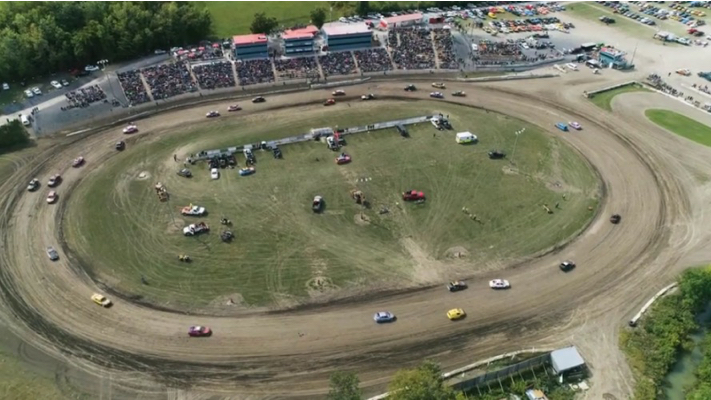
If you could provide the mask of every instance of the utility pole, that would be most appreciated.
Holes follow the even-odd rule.
[[[510,163],[513,164],[514,164],[514,158],[518,140],[520,135],[525,132],[525,128],[523,128],[520,130],[515,132],[515,140],[513,149],[512,154],[510,159]]]

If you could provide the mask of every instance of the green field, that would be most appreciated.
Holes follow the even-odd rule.
[[[612,107],[611,104],[614,97],[621,94],[625,93],[636,92],[649,92],[649,90],[638,84],[635,84],[611,90],[594,95],[594,97],[588,99],[599,107],[603,109],[608,111],[612,111]]]
[[[72,194],[64,228],[69,243],[103,281],[121,291],[157,303],[183,307],[221,304],[230,297],[250,305],[291,304],[330,289],[348,289],[376,283],[384,286],[405,285],[428,280],[431,274],[456,268],[464,275],[495,259],[521,257],[557,244],[581,229],[591,216],[588,206],[597,206],[598,182],[586,163],[554,137],[542,133],[537,127],[511,117],[455,105],[430,102],[389,102],[386,111],[378,101],[331,107],[314,106],[270,112],[267,124],[263,115],[209,121],[171,131],[170,135],[155,139],[108,159]],[[428,123],[410,127],[412,138],[402,139],[395,130],[350,135],[345,149],[354,159],[350,165],[338,166],[324,143],[308,142],[283,146],[284,160],[274,160],[270,153],[257,151],[257,174],[241,178],[236,170],[224,169],[218,181],[211,181],[204,162],[192,167],[195,176],[190,180],[178,177],[172,155],[295,135],[320,126],[355,126],[397,118],[431,114],[435,109],[449,115],[455,131],[439,132]],[[518,172],[505,160],[489,160],[486,153],[495,147],[511,152],[516,129],[528,128],[518,141],[515,159]],[[185,238],[180,232],[186,224],[203,220],[212,227],[211,234]],[[220,241],[220,216],[231,218],[236,240],[228,245]],[[424,204],[403,203],[399,194],[406,189],[424,190],[429,200]],[[453,132],[468,130],[476,133],[482,142],[474,146],[456,145]],[[200,218],[180,216],[179,209],[191,203],[206,207],[210,215]],[[352,189],[362,189],[371,206],[366,210],[355,204],[349,194]],[[167,186],[171,201],[160,203],[152,188],[158,180]],[[310,207],[314,195],[324,196],[326,206],[322,215],[314,214]],[[176,260],[178,254],[188,253],[195,261],[187,265]],[[477,223],[462,212],[464,206],[479,218]],[[543,210],[544,202],[555,209],[552,215]],[[151,175],[147,180],[138,178],[143,171]],[[464,255],[464,259],[451,259],[457,252]],[[141,285],[141,274],[150,284]]]
[[[647,109],[645,114],[651,121],[664,128],[678,135],[703,145],[707,146],[711,146],[711,127],[673,111],[658,109]]]

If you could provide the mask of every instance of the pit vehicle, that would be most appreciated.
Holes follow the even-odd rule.
[[[454,321],[454,320],[458,320],[464,318],[466,314],[463,309],[459,308],[455,308],[448,311],[447,314],[448,319]]]
[[[210,328],[209,327],[201,326],[191,326],[188,330],[188,335],[191,337],[204,337],[211,336],[212,332]]]
[[[84,164],[85,160],[84,159],[82,156],[78,156],[80,157],[75,158],[72,163],[72,167],[78,167]]]
[[[183,229],[183,232],[185,236],[193,236],[197,235],[201,233],[204,233],[209,231],[209,229],[208,225],[203,222],[200,222],[196,224],[191,224],[187,226]]]
[[[570,261],[565,261],[561,263],[559,267],[563,272],[568,272],[572,270],[576,267],[576,264],[574,262]]]
[[[336,90],[332,92],[333,97],[334,96],[344,96],[346,94],[344,90]]]
[[[130,134],[138,132],[138,129],[136,125],[131,124],[129,125],[123,129],[123,133],[126,134]]]
[[[406,91],[416,91],[417,89],[415,85],[411,84],[409,84],[403,89]]]
[[[505,154],[503,151],[499,150],[492,150],[488,152],[488,157],[491,159],[501,159],[505,158]]]
[[[46,200],[48,204],[52,204],[55,203],[58,197],[55,191],[50,191],[48,195]]]
[[[207,112],[206,115],[207,118],[212,118],[219,117],[220,115],[220,113],[218,111],[214,110]]]
[[[425,200],[425,196],[424,192],[413,190],[408,190],[402,193],[402,199],[405,201],[418,201]]]
[[[442,82],[435,82],[434,84],[433,82],[431,86],[435,88],[444,89],[446,88],[445,84]]]
[[[610,222],[614,224],[618,224],[621,220],[621,216],[618,214],[613,214],[610,218]]]
[[[502,279],[495,279],[490,281],[489,280],[489,284],[490,288],[495,289],[509,289],[511,286],[508,280]]]
[[[324,106],[328,106],[336,104],[336,103],[335,99],[331,98],[329,99],[327,99],[323,104]]]
[[[463,91],[456,91],[452,93],[452,96],[459,97],[466,97],[466,93]]]
[[[188,263],[192,261],[192,260],[189,255],[182,254],[178,256],[179,261]]]
[[[122,151],[125,149],[125,145],[126,146],[124,141],[117,141],[115,145],[115,149],[118,151]]]
[[[266,102],[266,99],[262,96],[258,96],[252,99],[253,104],[254,103],[261,103]]]
[[[226,243],[231,241],[234,237],[234,234],[230,231],[223,231],[220,236],[222,241]]]
[[[205,215],[206,211],[205,207],[202,207],[194,205],[188,205],[190,206],[183,207],[181,211],[181,214],[185,216],[200,216]]]
[[[109,299],[102,295],[97,293],[93,293],[91,297],[91,300],[98,305],[99,305],[103,307],[107,307],[111,306],[112,302]]]
[[[396,317],[391,313],[387,311],[376,312],[373,318],[376,323],[386,323],[395,321]]]
[[[248,176],[254,174],[256,171],[254,167],[246,167],[239,170],[239,175],[242,176]]]
[[[238,105],[230,105],[228,108],[228,112],[233,112],[242,110],[242,108]]]
[[[351,158],[348,154],[344,153],[341,153],[335,160],[336,164],[341,165],[346,164],[351,162]]]
[[[362,95],[361,98],[361,100],[365,101],[375,99],[375,95],[371,93],[371,94]]]
[[[277,147],[275,147],[271,150],[273,151],[273,155],[275,159],[282,159],[283,156],[281,150]]]
[[[312,209],[314,213],[320,213],[323,208],[324,202],[322,196],[315,196],[312,203]]]
[[[62,177],[58,174],[51,176],[49,180],[48,181],[48,186],[50,187],[54,187],[58,185],[61,181]]]
[[[57,251],[51,246],[50,246],[46,248],[46,252],[48,256],[51,261],[55,261],[59,259],[59,255]]]
[[[177,172],[177,175],[183,177],[188,178],[192,177],[192,174],[190,170],[186,168],[182,169]]]
[[[469,286],[463,281],[452,281],[454,282],[450,282],[447,286],[448,291],[453,292],[455,292],[463,290],[467,288]]]
[[[32,192],[38,189],[40,185],[40,183],[38,179],[32,179],[29,183],[27,187],[27,190]]]

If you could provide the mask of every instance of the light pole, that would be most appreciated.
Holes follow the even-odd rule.
[[[99,65],[101,69],[104,74],[104,76],[108,82],[109,83],[112,94],[115,100],[117,98],[116,97],[111,80],[108,76],[105,69],[106,65],[110,62],[106,59],[102,59],[102,60],[97,61],[97,65]]]
[[[513,149],[512,154],[510,159],[510,163],[513,164],[514,164],[514,159],[517,143],[518,139],[521,134],[525,132],[525,128],[523,128],[518,131],[515,132],[515,140]]]

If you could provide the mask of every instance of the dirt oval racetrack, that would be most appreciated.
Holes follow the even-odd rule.
[[[669,282],[679,270],[681,259],[709,236],[691,217],[702,204],[690,168],[708,174],[711,168],[707,151],[671,136],[645,121],[641,111],[624,115],[603,112],[580,96],[583,90],[606,86],[600,80],[571,82],[555,79],[480,84],[452,83],[453,89],[466,90],[468,97],[450,100],[524,118],[563,138],[589,161],[603,181],[605,197],[599,214],[586,231],[562,249],[509,267],[504,276],[515,285],[511,291],[467,290],[451,296],[440,286],[378,296],[374,295],[293,310],[262,313],[248,312],[229,318],[190,315],[159,311],[123,300],[103,311],[88,300],[97,286],[72,257],[71,242],[60,246],[61,261],[49,264],[43,249],[61,241],[62,207],[80,180],[91,178],[91,170],[101,168],[101,161],[114,153],[111,144],[121,136],[119,128],[85,137],[61,138],[56,145],[45,150],[2,185],[2,273],[0,281],[5,313],[14,332],[50,353],[72,361],[76,368],[104,379],[111,376],[112,395],[96,390],[111,398],[167,398],[206,398],[211,395],[233,398],[318,398],[327,392],[328,375],[336,370],[356,371],[368,394],[383,390],[393,371],[431,357],[440,362],[446,371],[492,355],[535,346],[578,345],[593,371],[593,385],[588,398],[600,398],[606,392],[622,398],[630,389],[630,374],[617,347],[617,330],[652,293]],[[190,110],[163,114],[140,121],[141,134],[130,140],[136,145],[146,136],[198,119],[214,106],[200,106]],[[30,178],[62,172],[64,178],[57,207],[46,207],[44,195],[28,196],[25,187]],[[329,95],[323,90],[270,97],[265,105],[244,103],[245,113],[320,101]],[[416,99],[426,97],[425,92],[405,93],[401,81],[382,81],[347,88],[348,93],[375,93],[384,104],[387,96]],[[207,340],[189,340],[184,330],[190,325],[210,325],[216,334]],[[398,314],[398,322],[385,327],[369,323],[373,312],[384,308]],[[625,108],[669,102],[657,94],[631,97]],[[585,129],[581,132],[558,132],[552,124],[559,121],[579,121]],[[454,324],[446,319],[445,310],[460,306],[466,309],[469,317]],[[561,259],[573,259],[579,267],[567,275],[556,268]],[[85,168],[71,169],[71,160],[81,154],[88,160]],[[614,226],[607,220],[613,212],[623,215],[623,223]],[[500,277],[502,272],[488,272],[474,278],[478,281]],[[673,155],[684,148],[685,161]]]

